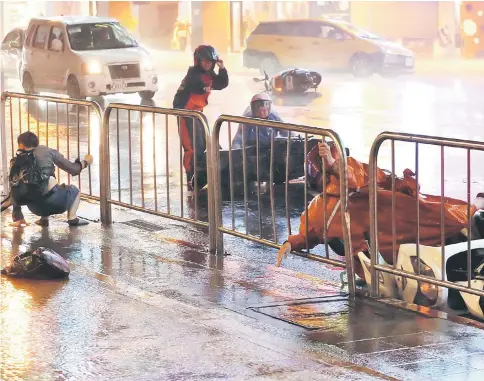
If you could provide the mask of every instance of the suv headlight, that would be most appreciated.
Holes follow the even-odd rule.
[[[439,287],[435,285],[426,282],[418,281],[418,287],[417,294],[415,298],[415,303],[425,306],[434,306],[438,299]],[[410,259],[413,268],[416,274],[418,274],[418,268],[420,268],[420,275],[422,275],[435,278],[435,274],[433,270],[421,259],[419,264],[416,256],[412,256]]]
[[[390,48],[382,48],[383,52],[386,54],[392,55],[397,54],[399,53],[395,50]]]
[[[83,63],[82,70],[83,74],[93,74],[93,75],[97,74],[101,74],[103,70],[103,68],[100,62],[95,60],[94,60]]]
[[[141,70],[149,71],[153,70],[153,65],[151,59],[147,58],[146,58],[142,60],[140,64]]]

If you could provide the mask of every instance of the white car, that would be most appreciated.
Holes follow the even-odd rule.
[[[6,76],[12,78],[19,78],[21,67],[22,50],[24,41],[25,29],[23,28],[15,28],[8,33],[3,40],[1,46],[1,57],[3,65],[3,69]]]
[[[21,75],[23,89],[27,94],[41,91],[57,93],[66,93],[70,97],[79,99],[119,93],[138,93],[145,100],[152,99],[158,89],[158,79],[153,67],[149,53],[114,19],[86,16],[72,17],[63,16],[59,17],[32,19],[29,24],[23,49]]]
[[[440,308],[444,310],[462,310],[467,308],[472,315],[484,320],[484,297],[479,296],[438,286],[408,278],[379,272],[380,296],[393,298],[397,296],[404,301],[428,307]],[[396,268],[411,273],[417,273],[417,268],[420,267],[420,274],[438,279],[442,279],[467,287],[467,246],[467,241],[445,246],[445,255],[444,259],[445,271],[442,270],[441,247],[436,247],[420,245],[420,263],[417,261],[416,244],[401,244],[398,253]],[[484,239],[471,240],[471,262],[472,274],[471,287],[480,290],[484,290]],[[363,267],[367,284],[371,286],[370,259],[361,251],[358,256]],[[380,264],[386,264],[380,256]]]

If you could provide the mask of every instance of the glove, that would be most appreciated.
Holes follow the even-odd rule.
[[[281,247],[279,251],[277,260],[276,267],[280,267],[281,263],[283,258],[287,258],[288,254],[290,253],[292,249],[291,245],[287,240]]]
[[[91,165],[93,162],[93,156],[89,154],[86,154],[84,158],[85,162],[86,160],[87,165]]]

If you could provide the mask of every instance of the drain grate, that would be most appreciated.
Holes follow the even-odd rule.
[[[347,320],[352,308],[349,303],[347,298],[337,298],[331,297],[327,300],[321,300],[313,302],[303,303],[300,302],[296,303],[272,306],[252,307],[250,309],[258,313],[310,330],[333,329],[348,321]]]
[[[165,229],[164,227],[148,222],[138,219],[137,220],[133,220],[120,223],[123,224],[140,229],[145,231],[152,232],[160,231]]]

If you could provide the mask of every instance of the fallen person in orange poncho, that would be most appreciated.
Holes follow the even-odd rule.
[[[413,172],[407,169],[404,173],[404,178],[395,178],[395,219],[397,252],[400,244],[416,242],[417,234],[416,197],[419,196],[420,230],[420,245],[439,246],[441,242],[441,202],[444,202],[445,233],[447,238],[457,235],[468,225],[468,206],[466,202],[452,198],[420,194]],[[350,193],[355,192],[349,197],[348,210],[350,215],[351,235],[353,255],[357,256],[359,251],[369,250],[365,236],[370,234],[369,217],[369,166],[349,156],[347,160],[348,172],[348,189]],[[329,147],[327,143],[319,143],[308,155],[309,171],[312,175],[310,181],[313,186],[323,183],[319,166],[319,157],[325,161],[328,179],[326,189],[327,194],[326,221],[334,214],[327,231],[327,241],[343,238],[341,211],[338,204],[339,196],[339,170],[336,146]],[[393,264],[392,213],[392,176],[379,168],[377,173],[378,191],[377,213],[378,223],[378,239],[379,251],[387,263]],[[308,235],[307,239],[310,249],[324,242],[324,211],[323,194],[315,197],[308,206]],[[304,211],[301,216],[299,234],[291,235],[281,248],[278,255],[277,266],[292,250],[299,251],[306,248],[306,217]],[[473,216],[477,209],[484,209],[484,199],[480,193],[470,208],[470,216]],[[364,280],[364,275],[360,261],[355,260],[355,273]],[[344,251],[336,253],[344,256]]]

